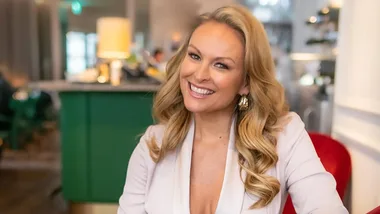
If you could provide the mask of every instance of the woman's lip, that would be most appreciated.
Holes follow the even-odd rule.
[[[196,92],[191,89],[191,84],[189,81],[188,86],[188,92],[191,97],[198,99],[203,99],[207,98],[207,97],[212,95],[214,93],[210,94],[201,94]]]
[[[215,92],[214,90],[200,86],[197,85],[192,83],[193,82],[188,81],[189,83],[190,84],[196,87],[197,88],[203,89]]]

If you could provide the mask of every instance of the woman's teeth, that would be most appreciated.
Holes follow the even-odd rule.
[[[197,87],[191,84],[190,85],[191,90],[199,94],[205,95],[209,95],[214,93],[214,91],[206,89],[200,88]]]

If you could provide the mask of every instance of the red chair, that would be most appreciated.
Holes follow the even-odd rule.
[[[377,207],[371,211],[366,214],[380,214],[380,206]]]
[[[342,144],[337,141],[326,135],[321,134],[317,133],[308,133],[311,139],[318,155],[325,169],[333,175],[335,179],[337,184],[336,188],[339,195],[343,200],[345,190],[350,180],[351,174],[351,159],[349,154],[346,148]],[[290,196],[287,199],[283,212],[283,214],[294,214],[296,213],[292,204]]]

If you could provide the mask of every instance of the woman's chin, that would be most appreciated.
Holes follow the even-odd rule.
[[[185,102],[185,108],[189,111],[193,113],[204,113],[209,112],[209,108],[208,108],[205,106],[198,103],[189,103]]]
[[[189,106],[185,106],[188,111],[194,113],[201,113],[205,112],[205,110],[201,108],[197,107]]]

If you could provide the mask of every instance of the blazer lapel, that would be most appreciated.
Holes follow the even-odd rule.
[[[175,172],[173,202],[173,214],[190,214],[190,208],[189,204],[190,190],[189,191],[190,183],[190,173],[191,161],[194,133],[194,120],[192,120],[189,130],[181,147],[177,151],[177,156],[175,166]]]

